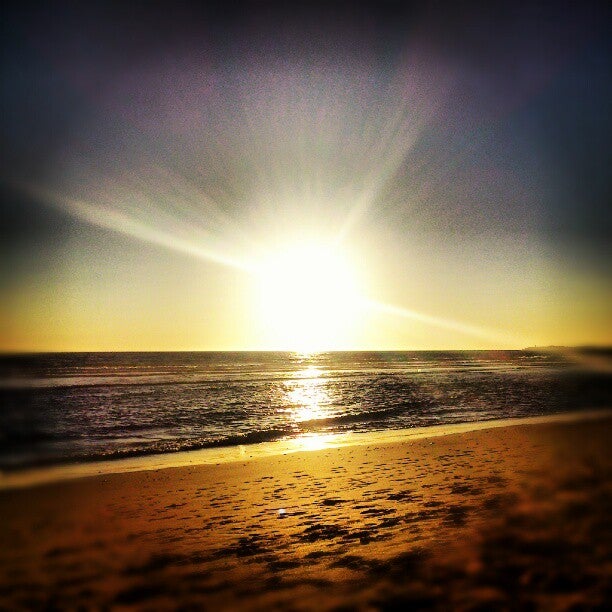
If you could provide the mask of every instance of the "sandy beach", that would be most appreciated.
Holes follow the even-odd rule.
[[[114,608],[242,610],[536,609],[557,610],[603,609],[611,598],[612,548],[609,518],[612,513],[610,416],[595,420],[525,424],[389,443],[376,443],[249,459],[214,465],[189,466],[91,477],[0,492],[0,607],[7,609],[95,609]]]

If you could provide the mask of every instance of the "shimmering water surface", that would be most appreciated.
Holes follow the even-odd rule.
[[[235,353],[82,353],[0,357],[0,467],[5,469],[211,447],[252,443],[318,433],[361,432],[554,413],[611,406],[609,355],[604,354],[521,351],[460,352],[342,352],[309,354],[245,352]]]

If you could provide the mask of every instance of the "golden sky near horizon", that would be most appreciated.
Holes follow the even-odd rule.
[[[291,249],[280,250],[263,265],[263,275],[195,259],[181,254],[102,231],[97,243],[82,235],[73,239],[58,260],[37,275],[22,277],[20,284],[2,304],[1,349],[6,351],[141,350],[347,350],[519,348],[536,345],[610,344],[608,299],[596,278],[550,267],[536,253],[522,252],[518,266],[514,244],[500,245],[483,257],[486,245],[475,243],[458,258],[456,251],[439,246],[435,259],[415,249],[400,259],[388,253],[350,249],[340,263],[317,261],[317,244],[293,261]],[[334,278],[353,275],[349,282]]]

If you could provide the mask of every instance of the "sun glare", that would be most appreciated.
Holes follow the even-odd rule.
[[[331,247],[316,245],[293,246],[277,253],[265,260],[259,269],[261,312],[271,349],[311,351],[350,348],[361,303],[355,271],[344,257]]]
[[[306,422],[319,419],[323,419],[328,416],[327,407],[331,403],[331,399],[326,390],[325,379],[321,377],[323,371],[317,368],[311,367],[303,370],[297,373],[297,379],[287,383],[285,393],[292,418],[298,423]]]

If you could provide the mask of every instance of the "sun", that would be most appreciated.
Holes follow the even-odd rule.
[[[356,271],[343,254],[331,246],[315,244],[305,244],[288,247],[266,257],[258,268],[261,317],[265,327],[268,345],[279,350],[310,351],[349,349],[354,343],[355,328],[359,314],[361,301]]]

